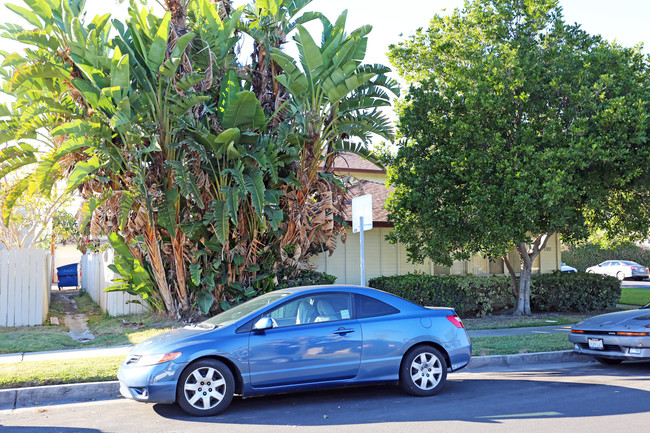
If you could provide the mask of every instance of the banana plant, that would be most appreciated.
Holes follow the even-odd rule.
[[[345,34],[345,13],[333,25],[319,13],[301,13],[310,0],[261,0],[234,10],[228,1],[194,0],[166,0],[160,3],[169,11],[161,16],[131,3],[126,21],[111,20],[108,14],[85,20],[83,0],[25,0],[25,6],[10,6],[11,10],[26,19],[31,28],[5,23],[2,34],[31,47],[23,53],[5,53],[1,73],[6,80],[5,91],[17,97],[10,107],[0,107],[0,177],[28,170],[24,180],[17,183],[12,199],[29,188],[50,192],[58,179],[66,181],[68,192],[79,193],[83,199],[81,223],[89,225],[92,235],[109,234],[120,257],[115,270],[123,276],[116,287],[142,294],[153,308],[178,316],[221,308],[272,288],[275,276],[299,268],[318,243],[331,249],[342,226],[336,219],[343,209],[343,189],[329,171],[329,157],[343,150],[370,156],[365,146],[373,132],[390,138],[390,125],[379,111],[396,87],[385,75],[387,68],[362,64],[369,27]],[[252,66],[239,63],[242,33],[253,36]],[[318,46],[301,24],[317,19],[324,25],[323,40]],[[297,62],[281,50],[291,34],[300,54]],[[155,286],[155,293],[147,294],[146,285]],[[50,144],[35,145],[34,139]]]
[[[322,244],[331,252],[335,247],[334,236],[344,233],[343,225],[335,216],[343,214],[345,189],[330,173],[335,154],[342,152],[353,152],[376,162],[366,147],[373,133],[390,140],[394,136],[391,124],[379,108],[390,105],[389,93],[398,95],[398,84],[385,75],[390,70],[382,65],[362,65],[371,26],[364,26],[347,35],[345,29],[347,13],[343,12],[334,24],[323,18],[324,30],[320,47],[304,26],[297,24],[297,33],[294,37],[299,55],[299,61],[279,49],[273,49],[271,56],[284,72],[275,79],[291,94],[292,125],[295,131],[310,131],[310,135],[295,133],[295,138],[300,144],[299,166],[296,171],[299,187],[287,186],[284,191],[284,209],[289,215],[290,224],[283,238],[281,251],[287,252],[283,257],[298,266],[306,259],[310,245]]]

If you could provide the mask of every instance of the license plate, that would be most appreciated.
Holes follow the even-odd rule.
[[[588,339],[589,348],[593,350],[604,350],[604,347],[602,339]]]

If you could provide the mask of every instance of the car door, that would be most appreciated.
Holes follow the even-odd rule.
[[[362,339],[360,326],[352,313],[352,296],[347,293],[320,293],[302,297],[288,302],[271,310],[262,316],[273,318],[274,326],[263,331],[251,331],[249,339],[249,368],[252,387],[259,388],[313,382],[349,379],[357,375],[360,367]]]
[[[611,261],[609,266],[607,275],[608,275],[616,277],[619,272],[624,271],[622,268],[622,264],[620,262],[616,261]]]

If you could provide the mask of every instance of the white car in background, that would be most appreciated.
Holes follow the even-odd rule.
[[[601,263],[599,265],[590,267],[586,269],[586,273],[594,273],[613,276],[622,281],[626,278],[631,278],[641,280],[645,279],[649,277],[649,269],[646,267],[632,261],[620,260],[609,260]]]

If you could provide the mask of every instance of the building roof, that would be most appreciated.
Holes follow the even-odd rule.
[[[390,191],[383,183],[366,180],[360,180],[348,187],[345,213],[344,214],[346,222],[351,223],[352,219],[352,212],[351,203],[353,198],[368,194],[372,194],[373,224],[376,227],[393,227],[392,223],[388,221],[388,211],[383,207]]]
[[[385,170],[355,154],[344,152],[337,154],[334,160],[334,170],[340,172],[372,173],[385,173]]]

